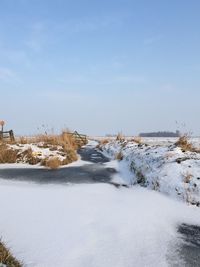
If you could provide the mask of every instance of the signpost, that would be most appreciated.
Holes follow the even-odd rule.
[[[1,120],[0,121],[1,130],[3,133],[4,124],[5,126],[5,121]]]

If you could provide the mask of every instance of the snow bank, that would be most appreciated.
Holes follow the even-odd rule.
[[[112,141],[107,144],[102,146],[104,153],[114,159],[118,153],[123,154],[122,167],[132,172],[132,177],[128,179],[130,184],[134,184],[138,183],[147,187],[167,194],[185,201],[192,204],[199,205],[200,203],[200,154],[192,152],[182,152],[181,149],[174,145],[164,146],[159,146],[142,144],[138,144],[133,142],[127,141],[122,142],[118,141]]]
[[[0,233],[7,245],[18,259],[23,261],[25,266],[32,267],[109,267],[113,266],[118,267],[142,267],[169,266],[169,261],[179,261],[179,266],[183,266],[176,252],[179,242],[176,228],[179,223],[200,223],[200,217],[199,210],[168,198],[156,192],[139,187],[117,189],[110,185],[102,184],[67,186],[61,186],[39,185],[4,181],[0,181]]]

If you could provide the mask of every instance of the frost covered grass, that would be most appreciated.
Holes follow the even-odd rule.
[[[68,132],[63,132],[59,135],[40,135],[29,138],[19,138],[15,144],[10,144],[4,143],[0,145],[0,163],[27,163],[33,165],[40,164],[46,167],[54,169],[62,165],[66,165],[78,159],[76,151],[78,147],[72,135],[68,134]]]
[[[3,264],[5,264],[2,266],[15,267],[22,267],[22,264],[16,259],[15,258],[11,253],[8,248],[6,248],[4,243],[0,240],[0,265]]]
[[[73,136],[67,131],[64,131],[60,134],[41,134],[30,137],[23,137],[23,136],[18,138],[18,143],[21,144],[26,144],[39,143],[44,147],[48,147],[49,145],[54,146],[63,146],[67,145],[67,148],[72,148],[77,149],[77,144]]]
[[[192,152],[200,153],[200,149],[198,149],[192,144],[193,143],[189,141],[189,137],[186,135],[182,135],[184,136],[181,136],[175,144],[177,146],[181,148],[183,152],[189,151]]]
[[[180,266],[184,266],[176,253],[179,243],[177,229],[179,223],[199,224],[200,219],[199,210],[168,198],[156,192],[139,187],[127,189],[117,189],[113,186],[104,184],[61,186],[44,186],[19,182],[10,182],[0,181],[0,232],[6,243],[11,249],[12,253],[28,267],[86,267],[108,267],[112,266],[121,267],[130,267],[134,266],[141,267],[170,266],[169,261],[178,261]],[[3,204],[8,195],[10,202]]]
[[[133,174],[130,180],[130,184],[139,184],[161,192],[195,205],[200,206],[200,154],[195,151],[197,150],[184,149],[180,144],[164,145],[160,146],[156,145],[148,145],[144,143],[137,143],[133,141],[119,141],[112,141],[100,147],[106,155],[114,159],[120,154],[120,158],[123,162],[123,168],[127,168]]]

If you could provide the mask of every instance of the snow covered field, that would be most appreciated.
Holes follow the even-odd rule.
[[[151,145],[161,145],[161,146],[174,144],[178,139],[178,138],[167,137],[161,138],[163,137],[142,137],[141,139],[143,142],[144,143]],[[111,141],[115,141],[116,140],[116,136],[114,137],[97,136],[95,137],[91,137],[91,139],[98,140],[100,141],[103,140],[107,139]],[[200,148],[200,137],[194,137],[190,138],[190,140],[195,147]],[[133,139],[133,136],[125,136],[126,141],[127,140],[129,140]]]
[[[24,261],[25,266],[40,267],[107,267],[114,266],[118,267],[169,266],[170,262],[179,262],[179,266],[183,266],[177,250],[180,241],[176,230],[177,224],[185,222],[198,224],[200,220],[199,210],[170,199],[158,193],[139,187],[128,189],[117,189],[113,186],[104,184],[64,186],[37,185],[33,184],[0,181],[0,232],[9,247],[17,258]]]
[[[142,137],[142,141],[147,144],[152,145],[159,145],[164,146],[173,144],[179,139],[177,138],[162,138],[154,137],[156,138],[145,137],[147,138]],[[200,148],[200,137],[194,137],[190,138],[191,143],[197,148]]]

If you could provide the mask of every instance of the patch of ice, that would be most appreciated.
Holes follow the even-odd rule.
[[[82,160],[80,157],[78,160],[71,163],[67,165],[61,166],[65,168],[68,167],[79,167],[90,164],[94,164],[91,162]]]

